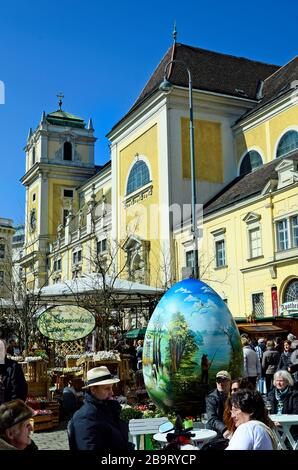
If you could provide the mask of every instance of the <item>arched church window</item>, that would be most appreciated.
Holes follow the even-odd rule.
[[[285,290],[284,296],[284,300],[285,304],[287,302],[298,301],[298,279],[292,279],[294,280],[290,281]]]
[[[63,152],[63,158],[64,160],[71,161],[72,159],[72,144],[70,142],[66,142],[64,143]]]
[[[254,150],[253,150],[246,153],[242,160],[240,167],[239,175],[241,176],[250,173],[255,170],[263,164],[262,158],[258,152]]]
[[[293,130],[286,132],[280,140],[280,141],[278,145],[276,154],[276,158],[284,156],[297,149],[298,149],[298,132]]]
[[[150,180],[150,176],[148,167],[144,161],[142,160],[138,160],[133,166],[130,172],[127,184],[127,189],[126,193],[127,195],[133,192],[147,184]]]

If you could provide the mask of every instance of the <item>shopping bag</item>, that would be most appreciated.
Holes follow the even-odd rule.
[[[266,383],[265,379],[266,378],[263,377],[259,378],[257,385],[257,389],[262,395],[266,395],[267,394]]]

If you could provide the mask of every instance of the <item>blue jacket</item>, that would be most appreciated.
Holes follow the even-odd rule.
[[[120,420],[121,405],[115,400],[99,400],[87,391],[82,407],[73,415],[68,427],[68,433],[70,450],[82,450],[111,451],[113,450],[126,451],[130,449],[130,444],[128,441],[128,427],[126,423]]]

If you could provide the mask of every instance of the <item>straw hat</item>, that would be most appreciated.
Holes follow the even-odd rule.
[[[110,372],[106,366],[100,366],[102,367],[98,367],[90,369],[87,373],[87,379],[85,387],[82,389],[86,389],[91,386],[103,385],[112,384],[120,382],[120,379],[116,378],[117,377],[112,376]]]

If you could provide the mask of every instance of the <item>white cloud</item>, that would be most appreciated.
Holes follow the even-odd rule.
[[[206,286],[207,287],[203,286],[202,289],[203,292],[206,293],[214,293],[214,292],[210,287]]]
[[[198,299],[195,297],[191,295],[189,295],[184,299],[184,303],[185,302],[197,301]]]
[[[179,292],[187,294],[191,294],[191,291],[190,291],[185,288],[181,288],[183,287],[180,288],[175,291],[175,293],[179,293]]]

